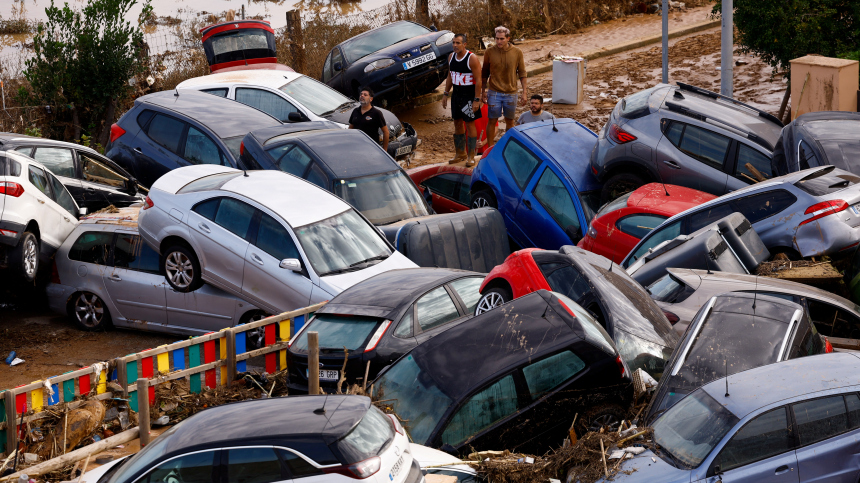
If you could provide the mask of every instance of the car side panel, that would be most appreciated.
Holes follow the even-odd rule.
[[[562,182],[576,209],[575,216],[580,225],[580,235],[584,225],[584,217],[580,215],[579,197],[570,195],[577,192],[567,183],[564,175],[551,163],[545,161],[533,174],[523,193],[516,212],[516,222],[519,228],[532,244],[528,245],[548,249],[556,249],[573,243],[565,231],[548,212],[537,198],[534,193],[537,184],[545,170],[551,170]]]
[[[244,257],[244,276],[242,280],[241,291],[244,298],[249,299],[257,305],[274,313],[282,311],[295,310],[309,305],[314,285],[304,274],[279,267],[280,261],[252,244],[246,244],[247,248]]]
[[[845,483],[856,483],[860,474],[860,430],[854,430],[814,444],[796,449],[799,477],[803,482],[823,481]]]
[[[186,328],[200,334],[215,331],[235,325],[234,320],[234,314],[237,310],[237,305],[244,305],[243,309],[254,307],[246,303],[243,303],[232,296],[208,284],[204,285],[193,292],[185,293],[178,292],[168,285],[165,286],[167,323],[176,328]]]
[[[165,307],[165,291],[166,281],[163,276],[129,269],[113,267],[105,267],[103,278],[107,292],[119,312],[119,316],[125,318],[129,326],[136,326],[142,324],[153,324],[164,325],[168,323]]]
[[[207,219],[191,210],[187,216],[189,233],[201,249],[196,252],[201,266],[201,272],[204,280],[213,282],[218,286],[238,295],[242,294],[242,277],[238,275],[243,273],[245,254],[249,245],[247,241],[235,235],[214,222]]]

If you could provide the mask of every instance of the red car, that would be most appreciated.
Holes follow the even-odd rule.
[[[670,217],[715,198],[713,194],[674,185],[664,185],[660,183],[650,183],[603,206],[593,219],[585,236],[579,242],[576,246],[608,258],[616,263],[620,263],[626,256],[646,234]]]
[[[455,165],[439,164],[413,168],[405,171],[424,194],[425,188],[429,187],[432,194],[432,207],[438,213],[453,213],[468,210],[470,201],[470,189],[472,168]]]

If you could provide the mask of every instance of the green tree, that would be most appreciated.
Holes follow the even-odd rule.
[[[39,26],[34,39],[34,57],[28,60],[24,75],[31,85],[34,97],[43,104],[53,106],[58,117],[66,116],[73,128],[72,139],[81,139],[81,126],[93,126],[101,131],[96,139],[103,145],[107,143],[111,125],[114,121],[118,104],[127,99],[131,92],[129,80],[146,67],[147,60],[140,20],[135,24],[125,19],[129,12],[138,2],[134,0],[91,0],[80,10],[72,10],[66,2],[62,8],[55,7],[53,0],[46,10],[47,21]],[[144,0],[141,20],[151,12],[150,0]]]

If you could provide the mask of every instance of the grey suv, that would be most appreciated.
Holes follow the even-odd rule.
[[[629,96],[619,101],[601,132],[591,155],[592,171],[604,185],[600,202],[605,203],[650,182],[664,182],[720,195],[772,177],[771,156],[783,126],[776,117],[730,98],[679,82],[677,86],[662,84]]]

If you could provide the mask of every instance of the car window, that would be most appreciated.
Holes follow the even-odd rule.
[[[213,483],[214,467],[216,467],[215,460],[216,451],[207,451],[185,455],[175,458],[161,464],[137,481],[137,483]]]
[[[307,175],[306,180],[316,185],[321,188],[328,190],[327,184],[327,178],[325,174],[319,167],[316,163],[312,163],[309,170]]]
[[[88,181],[98,183],[120,188],[125,187],[128,178],[118,173],[96,158],[80,151],[78,153],[84,180]]]
[[[72,246],[69,252],[69,259],[82,262],[103,265],[107,265],[107,263],[113,238],[113,232],[85,232],[79,236]]]
[[[285,144],[266,150],[274,161],[276,169],[283,171],[298,177],[302,177],[308,165],[312,160],[310,156],[302,149],[293,144]]]
[[[71,149],[47,147],[37,147],[32,157],[37,161],[44,165],[48,170],[59,176],[76,178],[73,154]]]
[[[857,394],[851,393],[853,394],[846,394],[845,399],[849,421],[849,429],[855,429],[860,427],[860,398]]]
[[[327,56],[324,63],[323,72],[323,82],[328,82],[332,76],[331,69],[331,65],[332,51]]]
[[[673,239],[680,235],[681,223],[682,220],[678,220],[668,225],[663,227],[656,231],[651,233],[651,236],[641,243],[635,251],[624,263],[624,267],[627,268],[631,264],[641,257],[650,249],[667,240]]]
[[[619,197],[614,200],[607,203],[601,207],[598,211],[595,216],[601,216],[610,213],[619,209],[626,208],[628,205],[629,198],[634,192],[629,192]]]
[[[467,277],[451,282],[450,284],[451,288],[457,293],[465,306],[465,310],[466,314],[473,314],[476,308],[481,295],[479,289],[483,281],[483,277]]]
[[[141,128],[145,128],[147,124],[156,112],[147,109],[142,111],[137,117],[136,121]]]
[[[214,198],[199,203],[192,208],[193,211],[196,212],[207,219],[214,221],[218,208],[220,204],[221,198]]]
[[[522,191],[523,190],[534,172],[540,164],[540,160],[533,154],[518,142],[510,138],[503,151],[502,156],[516,183]]]
[[[587,294],[591,294],[591,288],[588,281],[579,270],[569,264],[563,263],[542,263],[540,268],[552,291],[560,293],[575,301],[579,301]]]
[[[807,306],[809,310],[810,317],[816,328],[821,335],[827,337],[832,337],[847,338],[851,339],[860,338],[860,319],[851,313],[834,305],[811,298],[806,298]]]
[[[741,213],[753,224],[781,212],[786,209],[797,201],[796,197],[787,191],[783,190],[774,190],[733,200],[731,203],[733,210]]]
[[[767,412],[756,417],[741,428],[724,447],[715,461],[723,472],[791,450],[793,446],[790,425],[786,415],[786,409],[782,407]]]
[[[458,201],[462,204],[468,206],[470,205],[470,194],[471,176],[466,175],[461,179],[458,195]]]
[[[227,450],[228,459],[227,468],[227,483],[268,483],[283,480],[288,478],[281,465],[280,460],[274,449],[270,447],[254,447],[252,448],[237,448]]]
[[[199,203],[193,207],[193,211],[223,227],[233,233],[242,238],[247,238],[249,228],[256,209],[246,203],[230,198],[215,198]]]
[[[22,165],[17,161],[13,159],[7,158],[6,169],[7,176],[12,176],[17,177],[21,175],[21,171]]]
[[[28,173],[28,179],[37,189],[50,198],[52,197],[48,183],[47,177],[44,171],[40,168],[33,166],[29,166]]]
[[[634,214],[622,218],[616,221],[616,227],[622,232],[638,239],[642,238],[668,218],[667,217],[658,215],[648,214]]]
[[[540,178],[533,191],[534,196],[566,233],[572,232],[575,233],[580,232],[580,224],[574,203],[569,192],[560,179],[551,169],[546,168]]]
[[[27,156],[31,156],[31,155],[33,148],[28,146],[23,146],[21,147],[15,148],[15,151],[23,154]]]
[[[52,174],[48,173],[47,176],[54,195],[53,198],[60,206],[72,215],[76,217],[78,216],[78,207],[71,195],[62,183]]]
[[[266,214],[262,214],[256,239],[255,245],[279,261],[287,258],[299,259],[299,252],[290,235],[286,228],[272,217]]]
[[[692,233],[736,212],[730,201],[709,206],[694,213],[688,216],[689,223],[687,232]]]
[[[842,395],[836,395],[797,403],[792,406],[797,427],[800,445],[808,445],[834,436],[848,430],[848,420],[845,403]]]
[[[413,324],[412,307],[410,307],[402,318],[394,333],[395,337],[404,338],[412,337],[413,333]]]
[[[454,199],[457,189],[458,183],[462,175],[451,173],[445,173],[440,175],[429,178],[424,181],[422,185],[430,188],[433,193]]]
[[[213,140],[208,136],[192,126],[189,129],[186,137],[185,148],[183,157],[189,162],[193,164],[202,164],[227,165],[224,161],[219,149]]]
[[[214,95],[219,97],[226,98],[228,93],[228,89],[226,88],[218,88],[214,89],[207,89],[200,91],[202,92]]]
[[[153,141],[178,155],[182,135],[186,124],[174,118],[160,114],[155,114],[147,129],[147,134]]]
[[[809,145],[805,141],[801,140],[798,145],[798,160],[801,170],[819,166],[822,164],[818,159],[815,153]]]
[[[772,178],[773,174],[771,164],[771,159],[754,149],[740,142],[737,157],[737,162],[733,176],[743,181],[752,184]]]
[[[278,451],[290,470],[290,473],[293,478],[301,478],[299,477],[321,474],[322,470],[315,467],[304,459],[292,452],[281,449],[278,449]]]
[[[151,248],[137,235],[118,233],[116,239],[114,250],[114,266],[139,271],[158,274],[160,269],[159,259],[159,255]]]
[[[498,421],[516,412],[518,408],[518,401],[514,379],[512,375],[507,375],[497,382],[469,398],[453,416],[442,434],[442,442],[456,446],[464,442],[472,436],[488,428]]]
[[[416,314],[419,325],[423,331],[426,331],[454,320],[460,316],[455,304],[444,287],[438,287],[425,295],[416,302]]]
[[[540,398],[546,393],[554,389],[584,369],[585,363],[571,351],[567,350],[531,364],[523,368],[523,373],[532,399]]]
[[[727,151],[730,144],[730,138],[726,137],[696,126],[675,122],[673,122],[667,130],[666,137],[682,152],[718,170],[722,170]]]
[[[342,55],[339,48],[335,47],[331,52],[332,60],[331,58],[332,73],[332,77],[338,74],[339,71],[335,69],[335,63],[341,63],[341,69],[347,67],[343,65],[343,60]]]
[[[287,121],[289,113],[295,112],[299,112],[297,108],[280,96],[271,92],[259,89],[249,88],[236,88],[236,101],[251,106],[269,114],[281,121]]]

